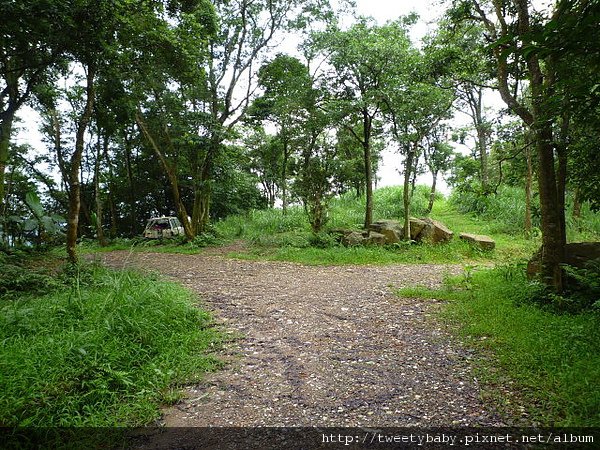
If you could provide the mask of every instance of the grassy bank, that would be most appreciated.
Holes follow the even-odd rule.
[[[158,417],[160,405],[177,400],[177,384],[192,382],[220,365],[210,353],[222,338],[211,326],[211,318],[193,305],[197,300],[190,292],[175,284],[131,272],[115,272],[95,266],[67,273],[37,274],[40,279],[53,279],[46,289],[46,294],[21,286],[3,284],[0,314],[0,397],[0,423],[4,426],[87,426],[100,427],[145,425]]]
[[[420,288],[410,288],[399,291],[399,296],[444,299],[449,301],[442,314],[455,328],[469,345],[479,348],[485,356],[479,360],[478,376],[494,394],[494,385],[499,382],[512,381],[532,419],[543,426],[600,426],[600,314],[590,311],[578,315],[556,314],[529,303],[537,287],[525,279],[522,267],[506,267],[472,273],[467,271],[463,276],[449,281],[443,289],[434,291]]]

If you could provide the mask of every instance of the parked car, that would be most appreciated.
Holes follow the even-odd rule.
[[[149,219],[143,234],[144,237],[150,239],[157,239],[170,238],[181,235],[184,235],[184,230],[178,218],[176,217],[158,217]]]

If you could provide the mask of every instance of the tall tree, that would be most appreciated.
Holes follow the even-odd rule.
[[[446,76],[454,87],[456,94],[456,108],[470,118],[475,134],[475,147],[480,166],[480,174],[481,190],[483,194],[489,193],[489,172],[488,161],[491,126],[490,120],[487,115],[484,100],[495,86],[493,66],[486,51],[485,29],[479,23],[453,23],[443,19],[435,33],[427,37],[425,53],[429,55],[436,73]]]
[[[451,106],[454,100],[454,91],[445,83],[445,78],[439,76],[429,56],[415,50],[398,59],[394,70],[389,72],[384,80],[385,115],[391,123],[392,135],[405,157],[404,164],[403,200],[404,208],[404,238],[410,241],[410,230],[411,180],[415,180],[419,157],[422,153],[424,141],[440,123],[449,116]]]
[[[332,29],[318,36],[315,40],[317,46],[328,55],[328,60],[334,71],[330,76],[331,89],[336,93],[337,101],[331,104],[330,109],[339,111],[340,122],[362,147],[363,153],[366,202],[364,225],[367,230],[373,219],[373,139],[376,129],[377,121],[381,116],[384,100],[385,81],[389,74],[397,70],[401,64],[406,63],[407,56],[411,50],[411,44],[404,25],[415,18],[396,22],[380,27],[371,23],[363,17],[358,22],[347,30]]]
[[[553,17],[547,17],[535,11],[530,0],[496,0],[490,1],[462,0],[455,2],[454,17],[463,20],[475,20],[482,24],[491,43],[491,54],[495,66],[498,88],[504,103],[530,128],[538,159],[538,183],[540,199],[542,240],[541,275],[546,284],[561,292],[564,286],[562,270],[560,265],[563,260],[566,241],[565,215],[566,149],[561,143],[556,130],[567,123],[558,111],[556,99],[552,95],[556,87],[556,74],[552,60],[536,50],[535,32],[551,20],[558,21],[565,12],[560,3],[550,12]],[[528,102],[519,97],[523,75],[528,83]]]
[[[56,32],[64,22],[68,22],[69,10],[63,7],[62,2],[55,3],[42,0],[23,2],[8,0],[1,0],[0,5],[0,84],[0,207],[4,200],[5,172],[9,157],[10,141],[15,117],[18,111],[29,99],[38,86],[46,82],[51,67],[58,63],[66,47],[63,34]]]
[[[276,125],[278,141],[280,144],[282,153],[279,184],[281,190],[282,210],[285,215],[288,202],[288,169],[290,158],[293,152],[295,135],[299,133],[298,124],[302,122],[302,115],[306,110],[306,104],[312,91],[312,82],[308,67],[295,57],[280,54],[271,61],[261,67],[258,76],[260,87],[264,89],[264,94],[257,98],[252,105],[251,112],[254,117],[270,121]]]
[[[209,225],[212,186],[214,179],[214,163],[225,139],[230,135],[235,125],[244,117],[257,89],[257,72],[254,68],[261,63],[276,38],[291,29],[305,27],[310,20],[331,19],[329,2],[324,0],[241,0],[229,2],[214,1],[213,5],[220,19],[220,31],[210,42],[209,47],[207,75],[208,80],[206,109],[211,118],[207,131],[207,146],[200,163],[198,229],[203,230]]]

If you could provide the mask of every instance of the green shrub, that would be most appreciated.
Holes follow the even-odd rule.
[[[309,244],[313,247],[324,249],[339,246],[340,244],[334,235],[324,232],[319,233],[312,233],[309,238]]]
[[[222,243],[221,239],[220,239],[212,233],[200,233],[190,242],[187,244],[193,247],[201,248],[218,245]]]
[[[600,312],[600,260],[596,260],[589,262],[585,268],[579,268],[568,266],[564,266],[566,286],[564,293],[556,294],[553,290],[540,283],[536,283],[531,291],[527,300],[542,307],[554,312],[576,314],[587,311],[594,310]]]
[[[451,204],[460,212],[464,214],[472,213],[490,222],[490,233],[522,234],[524,230],[525,216],[525,194],[523,189],[509,186],[501,186],[498,190],[496,194],[490,194],[484,195],[478,192],[470,191],[463,191],[455,190],[450,198]],[[536,195],[532,204],[532,225],[539,228],[540,224],[540,218],[539,199]]]
[[[43,294],[54,291],[61,283],[53,277],[46,274],[27,270],[19,266],[4,264],[0,276],[0,296],[12,296],[26,294]]]
[[[19,252],[11,256],[4,253],[0,252],[0,296],[5,299],[22,296],[35,295],[40,295],[52,292],[62,285],[61,278],[52,273],[43,265],[38,265],[38,267],[28,267],[24,262],[29,261],[33,257]]]

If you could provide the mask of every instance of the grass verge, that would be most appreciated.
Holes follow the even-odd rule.
[[[191,293],[178,285],[129,271],[117,272],[98,267],[90,267],[65,275],[65,279],[73,280],[44,295],[21,293],[15,296],[5,291],[0,306],[0,389],[0,422],[2,426],[67,427],[105,427],[146,425],[158,417],[160,405],[175,401],[178,397],[177,386],[200,379],[205,372],[215,370],[220,364],[211,352],[224,338],[211,325],[211,317],[194,306],[195,299]]]
[[[383,247],[375,246],[362,247],[364,246],[346,247],[340,245],[327,248],[283,246],[252,246],[248,251],[231,253],[227,256],[237,259],[287,261],[310,265],[379,265],[399,263],[414,264],[443,264],[450,263],[457,264],[465,262],[486,262],[490,257],[492,253],[479,250],[462,241],[456,240],[448,244],[438,245],[412,245],[402,243]]]
[[[435,298],[450,300],[441,315],[455,324],[462,338],[471,345],[479,348],[485,356],[479,362],[478,374],[490,387],[507,377],[514,382],[523,401],[528,405],[532,420],[543,426],[600,427],[600,315],[596,312],[589,312],[576,315],[557,315],[529,303],[528,298],[533,288],[525,278],[522,267],[507,266],[502,268],[474,272],[468,271],[461,277],[451,280],[440,291],[417,288],[401,289],[398,294],[405,297]]]

